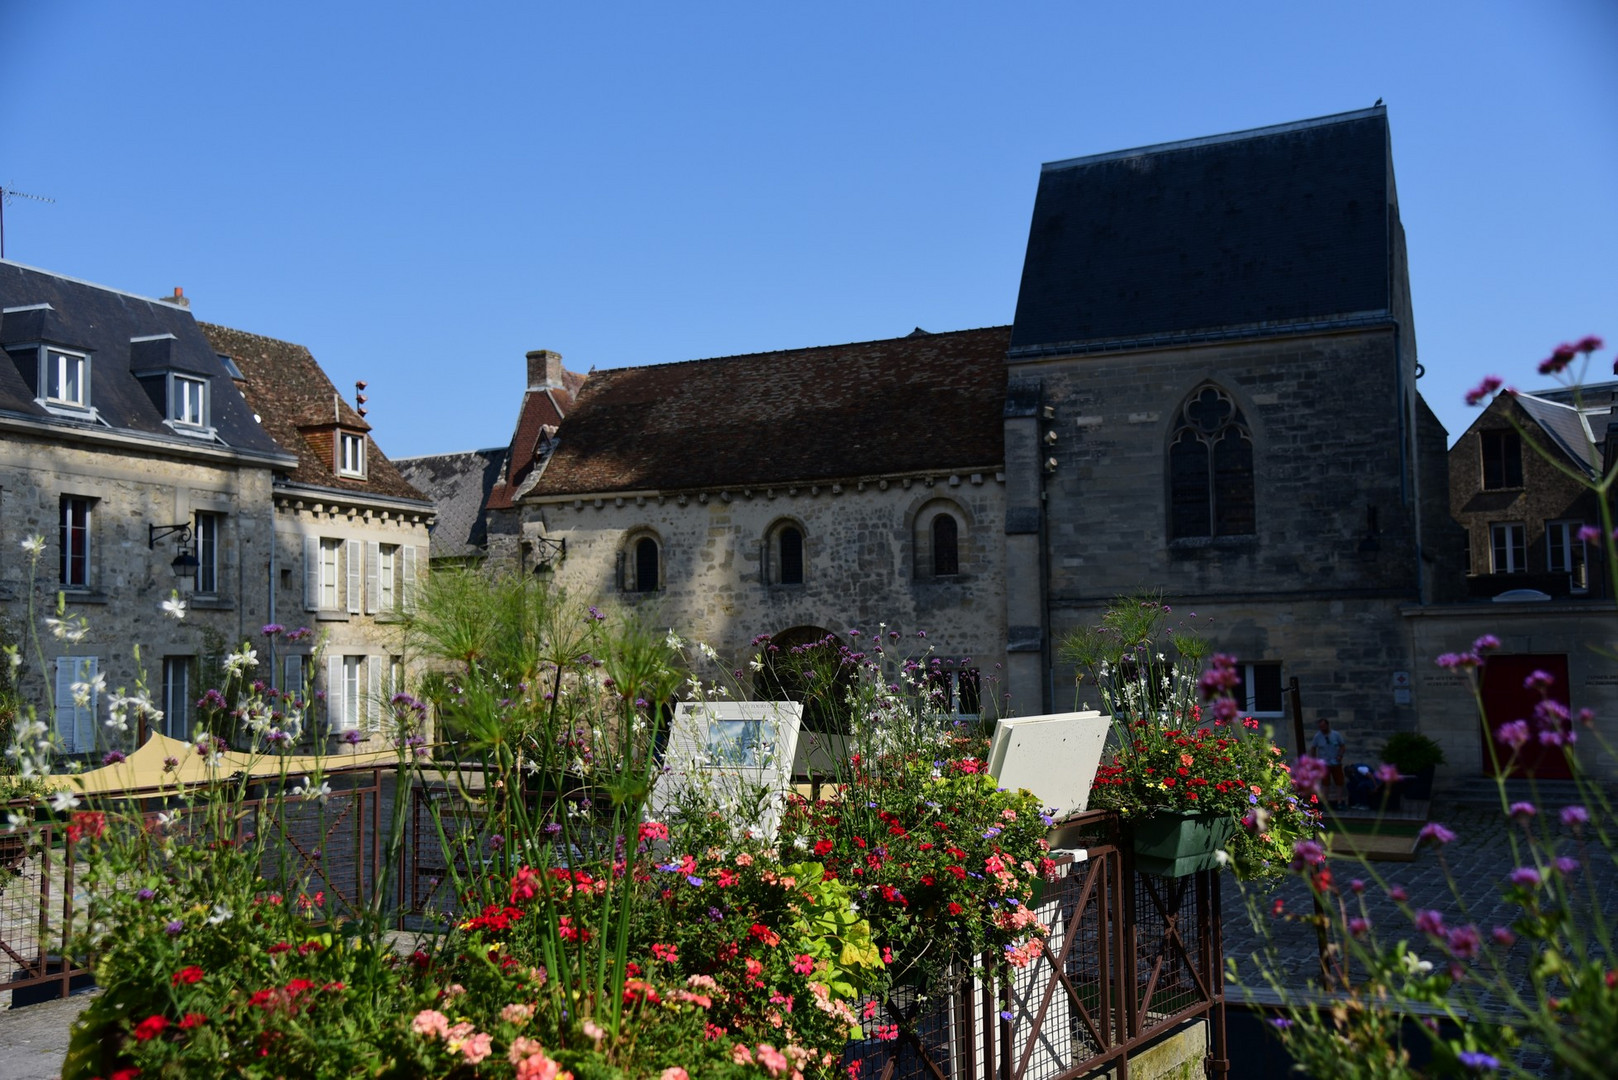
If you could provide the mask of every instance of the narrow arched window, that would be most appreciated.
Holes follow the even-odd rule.
[[[795,526],[787,525],[778,530],[777,537],[779,575],[779,585],[801,585],[804,581],[804,534]]]
[[[948,513],[939,513],[934,517],[931,527],[933,577],[953,576],[959,574],[959,555],[958,526],[954,517]]]
[[[634,592],[656,592],[660,586],[659,561],[659,550],[657,541],[650,537],[643,537],[635,544],[635,569]]]
[[[1253,535],[1256,531],[1253,446],[1250,432],[1239,409],[1228,394],[1212,385],[1197,390],[1183,405],[1169,445],[1169,532],[1172,538]]]

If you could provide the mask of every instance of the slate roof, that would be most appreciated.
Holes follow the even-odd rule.
[[[436,519],[430,531],[430,554],[432,558],[469,558],[483,555],[487,539],[485,505],[505,466],[509,448],[498,447],[482,450],[398,459],[394,462],[406,480],[432,500],[436,510]]]
[[[556,446],[531,494],[539,496],[637,490],[670,490],[768,485],[910,472],[988,470],[1003,465],[1002,408],[1010,327],[980,329],[594,372],[560,428]]]
[[[338,477],[328,441],[323,444],[310,436],[322,431],[329,433],[338,424],[351,431],[369,432],[370,425],[344,400],[306,347],[217,325],[198,322],[213,351],[230,357],[244,376],[242,390],[253,411],[260,415],[264,429],[282,446],[297,455],[298,465],[284,475],[292,483],[427,502],[424,495],[407,481],[367,433],[366,478]]]
[[[514,434],[505,459],[506,473],[497,479],[488,496],[487,506],[497,509],[509,508],[523,489],[537,464],[541,464],[548,451],[548,443],[566,416],[587,379],[586,375],[563,370],[561,387],[532,387],[525,392]]]
[[[1598,410],[1588,407],[1581,410],[1568,403],[1559,402],[1527,392],[1517,392],[1511,395],[1518,405],[1545,433],[1551,443],[1557,446],[1592,477],[1599,475],[1601,468],[1600,449],[1605,437],[1605,423],[1599,436],[1592,430],[1591,421],[1593,417],[1607,418],[1609,408],[1604,402]]]
[[[185,308],[7,261],[0,261],[0,309],[27,308],[0,314],[0,340],[7,348],[44,341],[90,354],[89,402],[100,422],[53,414],[37,403],[30,383],[37,377],[33,352],[20,362],[0,356],[0,411],[69,428],[109,428],[140,434],[181,449],[211,446],[229,448],[279,460],[285,456],[244,400],[199,325]],[[166,425],[162,380],[139,380],[135,372],[174,370],[209,380],[209,419],[218,441],[180,435]]]
[[[1259,324],[1311,322],[1351,313],[1388,312],[1391,302],[1391,245],[1397,213],[1386,110],[1380,107],[1288,124],[1049,163],[1042,167],[1014,323],[1012,357]]]

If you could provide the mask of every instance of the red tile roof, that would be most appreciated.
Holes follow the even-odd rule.
[[[927,471],[987,470],[1003,465],[1003,411],[1009,326],[938,334],[916,333],[902,338],[594,372],[560,427],[556,447],[532,491],[534,495],[730,487]]]
[[[410,484],[367,434],[366,476],[363,480],[337,476],[333,454],[333,427],[367,433],[371,427],[338,393],[307,347],[199,321],[199,326],[217,353],[230,357],[245,377],[241,389],[252,409],[261,417],[262,427],[282,448],[298,456],[299,466],[288,475],[291,482],[424,501],[426,497]]]

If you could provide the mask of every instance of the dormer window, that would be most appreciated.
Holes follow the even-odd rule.
[[[206,427],[208,384],[205,380],[177,375],[172,377],[170,412],[170,419],[176,424],[194,427]]]
[[[366,441],[364,435],[340,432],[338,443],[338,474],[345,477],[364,478],[366,474],[366,455],[365,451]]]
[[[88,360],[86,356],[45,346],[43,352],[41,385],[44,389],[43,398],[51,405],[82,409],[89,409]]]

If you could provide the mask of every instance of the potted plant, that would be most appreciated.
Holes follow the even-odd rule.
[[[1381,760],[1396,767],[1403,778],[1402,795],[1411,799],[1426,800],[1431,798],[1436,767],[1446,761],[1441,747],[1431,738],[1418,732],[1398,732],[1388,739],[1380,754]]]
[[[1206,673],[1201,669],[1211,650],[1204,640],[1171,626],[1171,609],[1154,595],[1118,599],[1097,626],[1076,632],[1065,640],[1062,654],[1076,665],[1079,709],[1092,686],[1114,722],[1109,760],[1097,770],[1089,806],[1117,810],[1132,841],[1138,870],[1174,877],[1228,862],[1245,878],[1279,873],[1292,857],[1294,842],[1313,834],[1315,795],[1296,792],[1281,750],[1250,716],[1244,719],[1229,692],[1237,683],[1233,660],[1215,654]]]

